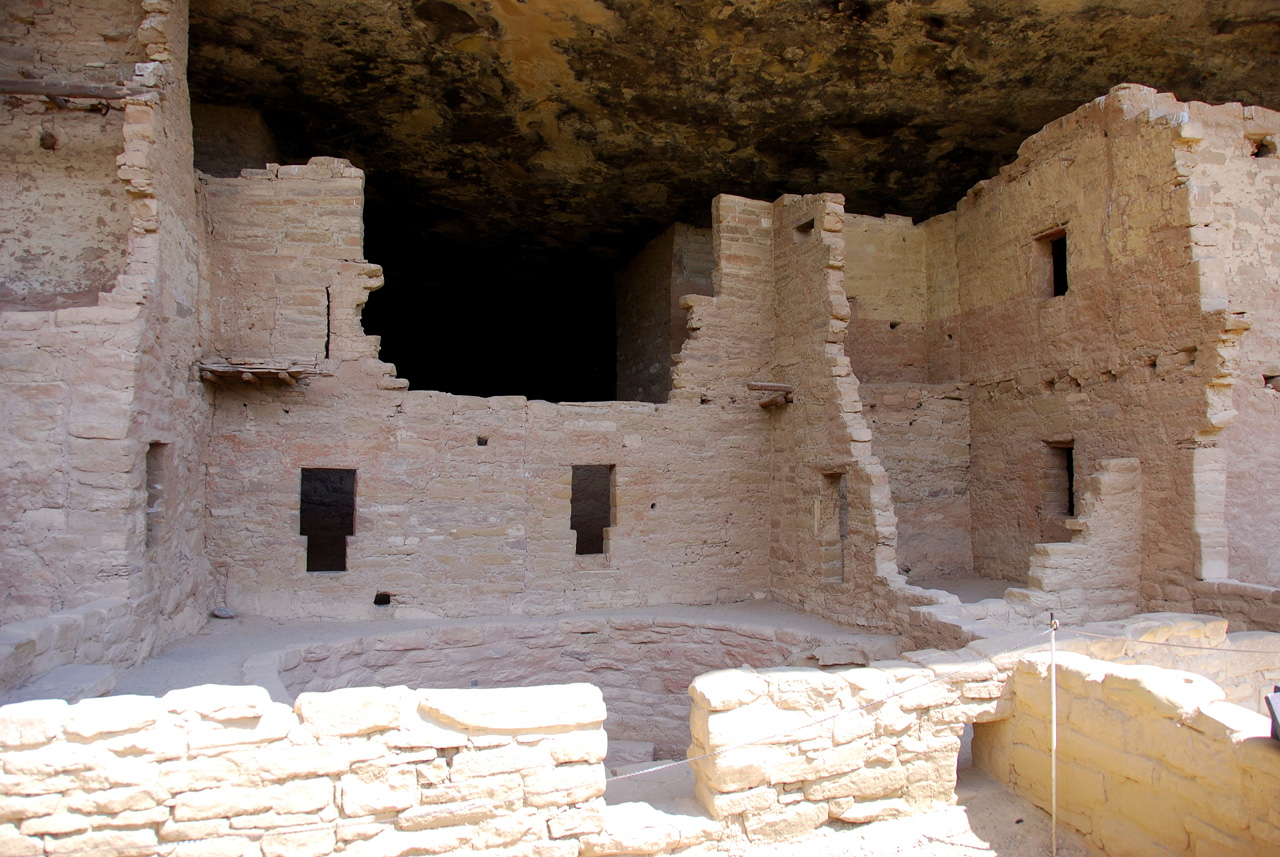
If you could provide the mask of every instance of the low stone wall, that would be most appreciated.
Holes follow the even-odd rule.
[[[141,654],[139,636],[135,623],[131,621],[128,603],[123,598],[106,598],[40,618],[0,625],[0,699],[33,680],[63,666],[74,663],[122,666],[134,664]]]
[[[1280,814],[1275,799],[1280,773],[1280,744],[1269,738],[1270,720],[1224,701],[1223,691],[1207,679],[1184,672],[1104,662],[1065,652],[1057,663],[1058,819],[1083,833],[1093,845],[1111,854],[1212,854],[1257,855],[1280,853]],[[1040,654],[1021,660],[1009,683],[1012,717],[975,729],[974,756],[977,765],[1044,809],[1050,805],[1050,707],[1048,655]]]
[[[806,670],[726,671],[700,676],[689,690],[694,701],[691,754],[696,775],[696,797],[714,818],[739,817],[751,839],[772,838],[814,828],[831,818],[859,823],[902,815],[954,802],[956,767],[964,723],[1006,715],[999,700],[1001,687],[994,664],[972,655],[937,659],[929,667],[903,662],[828,672]],[[725,751],[711,758],[696,758],[716,749]],[[946,674],[943,683],[929,683]]]
[[[127,696],[67,703],[45,700],[0,707],[0,855],[181,855],[395,855],[482,851],[536,857],[676,852],[704,842],[767,841],[811,830],[831,818],[860,823],[952,804],[962,726],[975,722],[975,762],[1043,806],[1048,732],[1045,635],[976,642],[958,652],[920,651],[864,668],[724,670],[701,675],[692,683],[691,756],[697,797],[711,818],[681,817],[667,825],[654,807],[648,827],[604,804],[605,694],[590,685],[419,690],[368,687],[300,694],[293,707],[272,701],[266,688],[206,686],[171,692],[161,699]],[[1099,661],[1081,652],[1125,659],[1158,642],[1172,661],[1185,649],[1202,666],[1214,657],[1229,665],[1232,647],[1269,652],[1274,641],[1254,632],[1233,641],[1221,619],[1163,614],[1090,627],[1097,637],[1063,637],[1060,654],[1060,816],[1112,853],[1273,853],[1280,844],[1280,821],[1271,799],[1280,769],[1280,745],[1266,738],[1267,720],[1230,703],[1212,681],[1183,672]],[[1261,656],[1222,672],[1256,684],[1267,671]]]
[[[1064,650],[1119,664],[1140,665],[1186,671],[1209,679],[1224,691],[1226,700],[1259,714],[1267,713],[1262,698],[1280,683],[1280,634],[1262,631],[1228,632],[1228,621],[1214,617],[1164,613],[1143,615],[1120,621],[1093,624],[1082,630],[1089,634],[1107,636],[1105,640],[1094,636],[1076,636],[1068,632],[1059,636],[1059,645]]]
[[[271,701],[262,688],[209,686],[173,691],[162,698],[124,696],[79,702],[35,701],[0,708],[0,749],[5,765],[0,784],[0,853],[11,855],[261,855],[265,857],[318,857],[339,850],[352,857],[463,852],[513,846],[512,854],[572,857],[583,849],[579,840],[599,832],[604,782],[604,703],[598,690],[584,684],[529,689],[433,690],[363,688],[300,696],[293,708]]]
[[[245,680],[275,688],[275,698],[284,701],[303,691],[323,691],[359,685],[433,687],[509,687],[582,681],[601,687],[609,711],[605,726],[613,740],[653,742],[657,758],[681,758],[689,742],[689,684],[701,673],[727,667],[864,663],[897,655],[897,637],[845,634],[832,627],[781,627],[761,622],[672,614],[643,616],[580,616],[558,620],[509,619],[437,626],[332,644],[300,645],[256,657],[246,664]]]
[[[955,652],[927,650],[903,654],[904,660],[873,663],[870,667],[822,671],[801,669],[727,670],[701,676],[691,685],[693,743],[689,750],[696,777],[696,797],[715,819],[738,818],[752,839],[774,838],[815,828],[829,818],[860,823],[913,813],[954,802],[957,762],[964,724],[1002,723],[998,730],[983,726],[983,735],[1005,736],[1018,712],[1010,677],[1023,661],[1042,662],[1049,637],[1020,634],[981,640]],[[1226,620],[1178,614],[1154,614],[1085,627],[1090,636],[1064,634],[1059,640],[1060,655],[1101,664],[1097,669],[1127,676],[1134,670],[1159,682],[1186,681],[1212,689],[1213,701],[1228,698],[1210,679],[1160,667],[1105,663],[1089,657],[1161,663],[1165,667],[1184,666],[1224,680],[1240,702],[1257,707],[1260,693],[1280,668],[1280,661],[1264,652],[1280,652],[1280,635],[1256,632],[1228,635]],[[1147,728],[1144,718],[1116,730],[1113,742],[1135,737],[1126,762],[1110,763],[1144,772],[1148,786],[1158,781],[1168,748],[1182,745],[1139,738]],[[1260,727],[1258,714],[1224,701],[1218,715]],[[979,765],[1002,764],[987,750]],[[1044,737],[1043,726],[1016,727]],[[1239,766],[1244,761],[1227,757],[1223,763]],[[1005,782],[1013,782],[1007,770],[997,772]],[[1113,853],[1156,853],[1132,849]],[[1071,716],[1064,708],[1059,722]],[[1164,728],[1153,719],[1152,730]]]

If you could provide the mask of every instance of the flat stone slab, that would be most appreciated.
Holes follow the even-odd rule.
[[[115,670],[109,666],[99,665],[70,664],[57,668],[26,685],[11,692],[3,702],[10,703],[41,699],[62,699],[72,703],[85,699],[109,695],[115,685]]]

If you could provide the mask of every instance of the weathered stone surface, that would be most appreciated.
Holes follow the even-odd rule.
[[[552,728],[589,727],[603,722],[607,714],[600,690],[592,684],[559,685],[544,691],[532,688],[506,689],[431,690],[423,692],[418,705],[420,713],[454,727],[482,732],[545,731]]]
[[[397,696],[390,691],[374,688],[351,688],[320,694],[305,693],[300,695],[295,703],[295,711],[313,733],[325,736],[355,736],[394,728],[400,724],[400,705]]]
[[[697,703],[711,711],[717,711],[734,708],[748,704],[768,691],[768,687],[763,678],[741,670],[723,670],[702,674],[689,686],[689,693]]]

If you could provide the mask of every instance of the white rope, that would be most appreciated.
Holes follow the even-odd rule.
[[[1050,751],[1051,759],[1051,856],[1056,857],[1057,853],[1057,760],[1058,738],[1058,716],[1056,670],[1056,634],[1058,623],[1051,612],[1050,617],[1050,675],[1051,721]]]

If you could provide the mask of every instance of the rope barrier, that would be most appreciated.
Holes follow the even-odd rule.
[[[1049,629],[1050,641],[1050,677],[1051,723],[1050,753],[1051,757],[1051,856],[1057,857],[1057,776],[1058,724],[1058,708],[1056,670],[1056,635],[1059,625],[1051,612]]]

